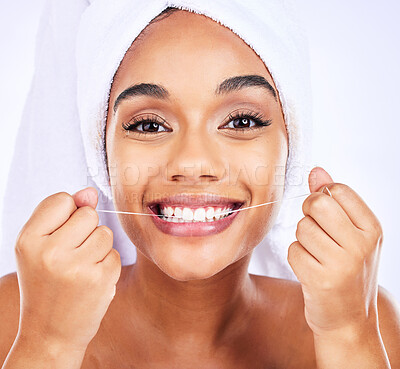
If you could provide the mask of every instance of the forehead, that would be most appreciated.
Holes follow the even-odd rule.
[[[273,80],[262,60],[257,55],[242,39],[227,28],[219,24],[206,16],[183,10],[178,10],[156,22],[149,25],[133,43],[124,57],[117,72],[112,89],[121,91],[128,86],[145,81],[159,83],[167,87],[173,95],[175,91],[184,90],[186,94],[196,86],[204,91],[214,92],[216,84],[229,77],[240,75],[261,75],[274,87]]]

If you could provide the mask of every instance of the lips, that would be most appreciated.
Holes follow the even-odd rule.
[[[243,201],[236,199],[222,197],[208,194],[196,195],[179,194],[168,197],[164,197],[148,203],[147,206],[153,216],[151,218],[158,229],[164,233],[179,237],[208,236],[221,232],[231,225],[234,219],[238,216],[239,212],[231,212],[240,208],[244,203]],[[205,215],[205,210],[207,210],[207,218]]]

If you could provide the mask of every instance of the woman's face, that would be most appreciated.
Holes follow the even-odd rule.
[[[119,214],[119,219],[127,235],[139,250],[169,276],[178,280],[187,280],[208,278],[245,256],[250,257],[252,251],[273,225],[280,207],[278,203],[233,213],[225,219],[207,218],[220,208],[238,206],[245,207],[281,199],[284,188],[284,176],[288,152],[288,141],[282,111],[273,80],[261,59],[234,33],[205,16],[185,11],[177,11],[168,17],[150,25],[142,37],[134,42],[122,61],[113,83],[110,96],[106,132],[106,146],[111,186],[116,210],[151,214],[160,205],[190,218],[192,214],[207,221],[191,223],[175,223],[152,216]]]

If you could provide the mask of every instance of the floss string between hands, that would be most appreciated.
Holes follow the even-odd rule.
[[[220,215],[230,214],[231,213],[249,209],[252,208],[263,206],[277,202],[282,201],[283,200],[276,200],[274,201],[260,204],[234,210],[222,212],[221,211]],[[117,213],[126,214],[140,215],[149,216],[154,216],[155,214],[142,213],[128,212],[123,211],[107,210],[103,210],[95,209],[99,212]],[[288,198],[289,199],[299,198],[300,197],[307,196],[311,193],[306,193],[308,194],[304,194]],[[170,218],[181,218],[174,216],[170,216]],[[332,197],[331,193],[329,195]]]

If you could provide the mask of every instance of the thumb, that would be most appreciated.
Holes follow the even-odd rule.
[[[97,205],[98,200],[98,196],[97,191],[94,187],[88,187],[79,191],[72,195],[76,205],[78,208],[84,206],[90,206],[95,209]]]
[[[319,192],[323,191],[323,190],[326,185],[334,182],[332,178],[323,168],[319,167],[314,167],[311,171],[308,178],[310,192]]]

